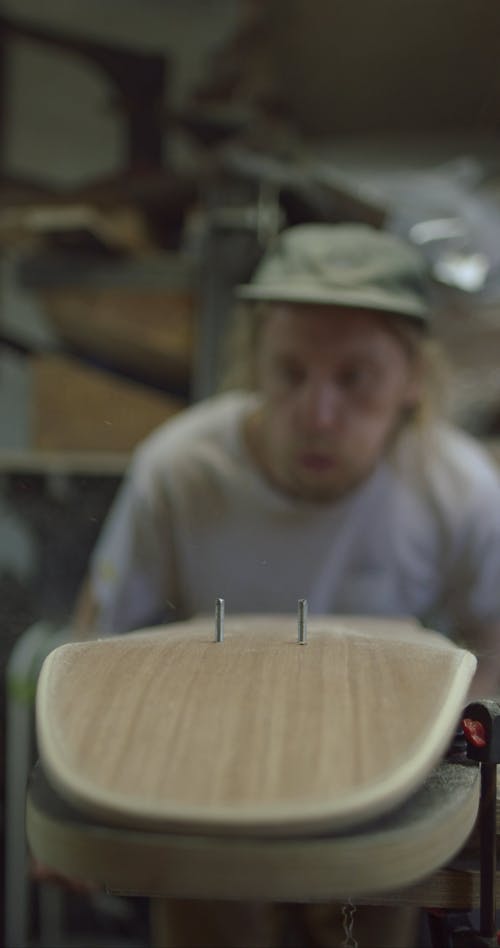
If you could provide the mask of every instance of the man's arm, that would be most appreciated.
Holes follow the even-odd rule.
[[[121,634],[160,621],[166,612],[166,603],[177,600],[171,524],[169,511],[163,497],[154,489],[154,480],[140,470],[135,476],[133,470],[122,485],[109,512],[88,565],[88,571],[75,605],[72,622],[72,640],[83,641],[109,635]]]

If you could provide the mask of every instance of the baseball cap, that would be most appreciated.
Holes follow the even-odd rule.
[[[425,262],[416,249],[398,236],[360,224],[337,224],[309,223],[295,226],[281,232],[262,258],[250,282],[237,288],[236,294],[239,299],[253,301],[276,301],[296,303],[330,304],[388,312],[412,318],[423,326],[428,323],[430,314],[429,287],[427,282]]]

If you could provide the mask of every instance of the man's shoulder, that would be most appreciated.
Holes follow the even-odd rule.
[[[441,423],[423,431],[412,431],[403,436],[394,453],[395,468],[405,481],[431,493],[436,497],[446,497],[448,502],[465,502],[484,493],[488,495],[492,493],[500,495],[500,472],[491,455],[479,441],[467,433],[449,424]]]
[[[229,392],[221,395],[215,395],[186,408],[157,428],[143,441],[135,451],[133,462],[135,468],[163,466],[167,460],[171,463],[174,459],[201,453],[205,447],[209,445],[222,451],[229,449],[239,431],[241,421],[253,405],[255,398],[250,392]]]

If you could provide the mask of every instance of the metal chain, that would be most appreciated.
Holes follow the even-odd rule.
[[[342,908],[342,913],[343,927],[345,938],[341,944],[341,948],[358,948],[358,943],[353,934],[354,920],[356,909],[356,907],[350,898],[348,899],[346,904]]]

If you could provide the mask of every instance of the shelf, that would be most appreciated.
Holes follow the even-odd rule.
[[[102,452],[22,451],[5,449],[0,451],[0,475],[8,474],[33,475],[74,475],[97,476],[122,476],[128,465],[131,455],[123,453]]]

